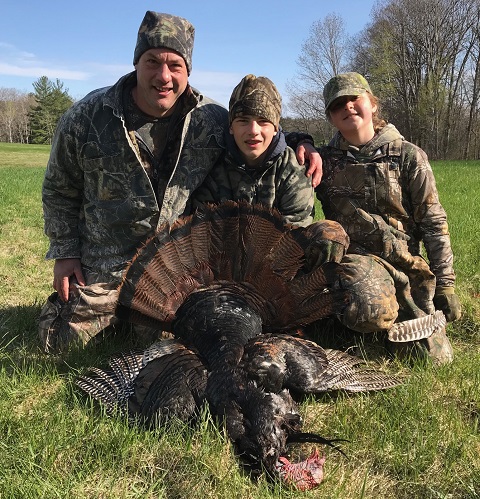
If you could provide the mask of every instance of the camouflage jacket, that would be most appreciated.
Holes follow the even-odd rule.
[[[433,173],[425,152],[415,145],[406,141],[393,125],[389,124],[379,131],[370,142],[360,148],[348,144],[338,131],[328,146],[319,149],[323,160],[323,178],[315,193],[321,202],[326,218],[335,220],[342,224],[352,241],[361,244],[364,236],[356,219],[356,209],[360,208],[371,214],[381,215],[385,222],[409,236],[408,247],[413,255],[420,255],[420,242],[424,244],[431,270],[436,275],[437,285],[450,286],[454,284],[453,256],[445,211],[440,203]]]
[[[227,150],[214,167],[202,185],[193,195],[193,201],[194,207],[206,202],[218,203],[227,200],[243,200],[253,203],[257,203],[276,208],[283,215],[286,222],[305,227],[313,222],[312,214],[314,206],[314,193],[311,183],[311,179],[305,176],[305,167],[298,164],[294,151],[287,146],[282,130],[277,134],[267,152],[267,159],[260,168],[250,168],[246,166],[232,136],[227,131],[225,135]]]
[[[183,118],[176,133],[180,144],[175,148],[174,169],[167,186],[162,205],[159,207],[150,179],[146,172],[134,134],[127,132],[123,111],[122,92],[127,79],[135,78],[135,72],[121,78],[114,86],[94,91],[72,106],[60,120],[54,139],[42,189],[45,231],[50,240],[47,259],[81,258],[88,283],[116,280],[141,243],[154,232],[161,223],[173,221],[182,214],[190,212],[190,195],[202,182],[213,165],[224,151],[223,132],[227,124],[227,110],[188,86]]]

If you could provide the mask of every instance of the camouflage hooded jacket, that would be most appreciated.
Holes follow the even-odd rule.
[[[132,73],[123,77],[113,86],[94,91],[72,106],[60,120],[54,139],[42,189],[45,231],[51,242],[46,259],[81,258],[87,282],[107,282],[118,279],[125,265],[134,255],[140,244],[153,234],[160,224],[171,221],[190,211],[190,194],[200,185],[215,162],[224,151],[223,131],[227,123],[227,110],[189,87],[187,106],[178,132],[179,146],[175,149],[174,170],[168,182],[162,205],[159,207],[150,179],[142,163],[138,146],[133,135],[128,133],[123,112],[122,95],[125,82],[136,73]]]
[[[298,164],[294,151],[286,144],[284,135],[281,130],[275,137],[266,153],[267,157],[263,164],[257,168],[250,168],[246,166],[243,158],[230,133],[226,130],[225,139],[227,146],[227,151],[218,161],[202,185],[193,195],[193,203],[195,207],[203,203],[210,202],[218,203],[227,200],[243,200],[253,203],[257,203],[276,208],[283,216],[286,222],[301,226],[310,225],[313,221],[312,215],[314,204],[314,193],[310,178],[305,177],[305,168]]]
[[[361,244],[364,237],[356,221],[356,209],[360,208],[371,214],[381,215],[385,222],[407,234],[410,238],[408,244],[410,252],[414,255],[420,255],[420,241],[424,244],[431,270],[437,278],[437,286],[452,286],[455,281],[453,266],[453,257],[445,210],[440,203],[434,176],[425,152],[415,145],[404,140],[396,128],[390,124],[380,130],[369,143],[359,148],[348,144],[340,133],[336,134],[329,145],[320,150],[323,161],[323,178],[316,191],[317,197],[321,201],[325,217],[339,222],[345,229],[352,241]]]

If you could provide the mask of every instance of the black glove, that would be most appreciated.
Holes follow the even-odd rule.
[[[433,300],[436,310],[442,310],[448,322],[451,322],[460,319],[461,315],[461,305],[460,301],[458,297],[455,293],[455,288],[452,286],[438,286],[435,291],[435,294]]]

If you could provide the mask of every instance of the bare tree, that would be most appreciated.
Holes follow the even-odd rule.
[[[462,141],[465,146],[463,152],[463,159],[473,158],[477,159],[480,157],[479,144],[480,121],[479,123],[480,82],[480,5],[477,6],[476,18],[471,30],[471,36],[469,42],[469,57],[465,65],[465,76],[460,83],[459,95],[460,95],[459,101],[468,109],[468,114],[466,131]]]
[[[294,81],[289,81],[287,85],[287,92],[290,98],[287,107],[295,116],[310,120],[318,120],[324,112],[322,91],[325,84],[334,75],[345,70],[346,66],[346,55],[349,41],[343,19],[336,14],[329,14],[323,20],[314,22],[310,29],[309,36],[302,46],[301,53],[297,61],[297,65],[299,69],[298,75]]]
[[[300,69],[300,74],[307,84],[314,86],[323,87],[328,80],[333,76],[343,71],[345,64],[346,47],[348,40],[346,33],[344,20],[337,14],[328,14],[323,21],[314,22],[310,29],[310,33],[308,38],[302,46],[302,51],[298,59],[297,64]]]
[[[23,143],[28,141],[29,130],[28,129],[28,115],[31,104],[31,98],[28,93],[19,91],[12,88],[0,88],[0,141],[9,142],[18,142]]]
[[[378,89],[389,118],[393,120],[407,138],[423,147],[433,158],[446,157],[449,153],[451,144],[455,142],[451,132],[459,129],[459,119],[462,115],[459,108],[459,98],[466,67],[471,56],[473,38],[472,31],[478,24],[478,10],[479,0],[391,0],[378,3],[373,12],[372,21],[366,30],[361,43],[356,46],[354,59],[356,67],[361,66],[368,75],[374,89]]]

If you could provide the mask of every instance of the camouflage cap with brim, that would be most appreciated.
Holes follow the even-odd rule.
[[[372,93],[369,85],[366,79],[358,73],[354,72],[346,72],[348,73],[339,74],[330,79],[324,88],[323,93],[325,108],[326,111],[337,98],[345,96],[357,96],[367,92]]]
[[[164,48],[172,50],[180,54],[185,61],[189,75],[192,67],[192,54],[193,50],[195,27],[186,19],[168,14],[147,11],[141,24],[138,33],[137,41],[134,53],[133,65],[136,64],[143,53],[148,50],[154,48]]]
[[[257,78],[253,73],[245,76],[233,90],[229,103],[229,123],[231,124],[236,117],[246,115],[259,116],[269,121],[278,129],[281,115],[281,97],[276,87],[272,81],[266,77],[261,76]]]

